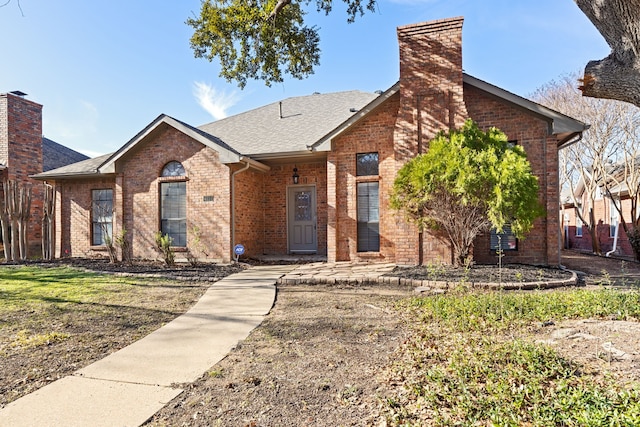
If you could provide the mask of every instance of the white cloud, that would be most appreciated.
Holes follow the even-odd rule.
[[[194,82],[194,86],[193,93],[199,105],[206,111],[216,120],[222,119],[227,117],[227,110],[238,102],[238,97],[235,92],[228,94],[223,91],[219,91],[211,85],[203,82]]]

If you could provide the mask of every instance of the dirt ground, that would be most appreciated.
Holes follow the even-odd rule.
[[[410,333],[410,329],[392,309],[393,302],[413,294],[412,289],[375,286],[345,286],[298,285],[294,286],[279,286],[275,305],[263,323],[228,355],[152,418],[146,426],[233,426],[248,427],[271,426],[384,426],[380,410],[386,384],[380,374],[389,363],[394,351]],[[550,323],[534,327],[532,339],[551,344],[568,358],[584,363],[587,369],[616,376],[623,382],[640,380],[640,323],[605,319]],[[590,286],[606,281],[629,285],[640,281],[640,264],[568,252],[563,255],[563,264],[569,268],[583,272],[583,282]],[[25,365],[50,367],[49,375],[52,379],[66,372],[55,367],[56,354],[44,354],[25,361]],[[73,352],[91,351],[86,347],[104,347],[98,354],[106,354],[124,343],[113,345],[89,336],[76,347],[63,350]],[[0,378],[0,390],[4,395],[23,379],[24,375],[7,380]],[[103,333],[115,341],[119,331],[110,327]],[[74,371],[90,361],[82,359],[73,366]]]
[[[148,425],[157,426],[340,426],[367,425],[375,422],[378,389],[384,386],[375,379],[380,367],[386,365],[392,352],[403,340],[405,329],[400,320],[390,309],[390,303],[409,294],[409,290],[313,286],[285,286],[278,289],[277,303],[262,325],[228,356],[155,416]]]

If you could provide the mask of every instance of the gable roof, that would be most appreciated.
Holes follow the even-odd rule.
[[[313,152],[331,151],[331,140],[368,115],[375,109],[400,91],[399,81],[382,94],[354,91],[320,94],[289,98],[220,120],[203,125],[197,128],[164,114],[160,115],[116,152],[35,175],[37,179],[59,178],[114,173],[116,161],[124,156],[147,138],[167,126],[171,126],[218,152],[222,163],[248,162],[260,169],[265,170],[269,167],[255,161],[313,155]],[[555,111],[464,73],[463,83],[474,87],[493,97],[537,116],[549,123],[549,134],[557,136],[559,148],[572,144],[589,125]]]
[[[200,126],[201,130],[219,138],[241,153],[257,160],[297,153],[309,153],[309,146],[315,143],[376,98],[379,94],[357,91],[341,92],[303,96],[284,99],[237,115]]]
[[[81,161],[89,159],[89,157],[83,154],[62,145],[43,136],[42,141],[43,172],[45,172],[75,163]]]
[[[564,148],[574,142],[574,138],[590,127],[590,125],[539,104],[467,74],[463,72],[463,83],[468,84],[494,97],[498,98],[539,117],[549,123],[549,134],[558,136],[558,148]]]
[[[218,152],[222,163],[234,163],[240,161],[242,157],[238,152],[219,139],[183,122],[166,115],[161,114],[117,151],[97,157],[34,175],[35,179],[46,179],[80,177],[104,174],[115,173],[115,162],[127,154],[148,137],[158,132],[166,126],[170,126],[188,135],[192,138],[213,149]]]
[[[463,72],[463,83],[474,87],[501,101],[506,102],[537,116],[549,123],[549,134],[558,136],[558,148],[562,148],[575,142],[574,138],[590,127],[589,125],[505,90],[469,75]],[[330,141],[369,114],[376,108],[400,90],[400,83],[398,82],[386,91],[366,105],[359,111],[309,147],[315,151],[331,151]]]
[[[219,153],[221,163],[235,163],[240,161],[241,154],[232,148],[220,139],[183,122],[173,118],[165,114],[161,114],[153,121],[117,151],[110,156],[108,160],[97,168],[100,173],[115,173],[115,162],[121,158],[149,137],[155,134],[166,126],[172,127]]]

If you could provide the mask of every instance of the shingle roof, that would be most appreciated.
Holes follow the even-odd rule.
[[[223,141],[216,137],[165,114],[161,114],[128,142],[117,151],[103,164],[99,166],[98,173],[110,173],[114,172],[116,162],[148,137],[166,126],[172,127],[180,131],[207,146],[214,149],[219,153],[221,162],[226,163],[233,163],[238,162],[241,156],[237,151],[230,147]]]
[[[358,91],[336,92],[338,93],[318,94],[289,98],[224,119],[200,126],[201,130],[217,137],[244,155],[259,159],[260,155],[280,153],[286,153],[307,151],[307,147],[318,141],[379,95]]]
[[[45,179],[54,177],[75,176],[83,176],[96,174],[99,167],[109,159],[114,153],[110,153],[104,155],[82,161],[34,175],[33,177],[37,179]]]
[[[89,159],[89,157],[85,155],[60,144],[47,138],[43,137],[42,142],[43,170],[44,172],[78,162]]]

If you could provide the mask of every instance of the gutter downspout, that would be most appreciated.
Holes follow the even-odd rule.
[[[610,257],[610,255],[616,251],[617,247],[618,237],[618,233],[619,229],[620,221],[618,221],[615,228],[614,242],[613,245],[612,250],[608,251],[605,255],[605,257]]]
[[[235,180],[235,176],[249,169],[251,165],[249,161],[241,159],[241,160],[246,162],[244,167],[232,173],[231,180],[231,243],[232,241],[231,250],[231,258],[233,261],[233,251],[236,243],[235,240]]]

